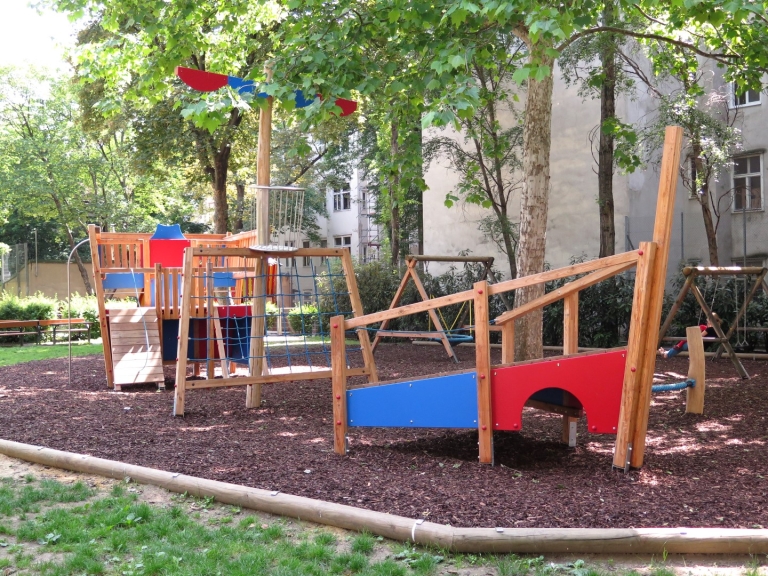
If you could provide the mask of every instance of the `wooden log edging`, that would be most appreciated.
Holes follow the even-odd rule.
[[[78,472],[94,474],[121,480],[128,477],[139,483],[155,485],[177,493],[187,493],[199,497],[214,497],[216,501],[272,514],[290,517],[350,530],[365,531],[395,540],[437,546],[457,552],[474,553],[593,553],[616,554],[634,553],[655,554],[768,554],[768,529],[670,528],[606,529],[554,528],[460,528],[296,496],[175,473],[0,439],[0,453],[22,460]]]

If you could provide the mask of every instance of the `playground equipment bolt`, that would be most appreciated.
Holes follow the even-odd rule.
[[[480,379],[485,379],[486,375],[485,377],[485,374],[480,374]]]
[[[341,421],[340,420],[335,423],[339,426],[341,425]]]
[[[340,395],[336,395],[336,399],[338,400],[342,397]]]
[[[482,430],[486,430],[487,429],[486,425],[483,425],[482,428]]]
[[[336,323],[334,323],[333,326],[333,328],[338,328],[338,324]]]
[[[643,250],[638,250],[638,255],[641,256],[643,255]]]
[[[481,289],[479,289],[478,292],[479,294],[483,294],[483,290]]]
[[[631,372],[636,372],[636,367],[633,366],[630,368]]]

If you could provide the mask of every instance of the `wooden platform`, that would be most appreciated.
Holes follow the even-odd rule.
[[[122,385],[142,383],[157,382],[160,389],[164,389],[164,379],[158,319],[156,310],[153,306],[144,308],[116,309],[110,310],[109,319],[112,358],[114,374],[114,388],[119,391]]]

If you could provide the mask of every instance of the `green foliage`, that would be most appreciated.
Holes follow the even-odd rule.
[[[46,297],[41,293],[25,298],[20,298],[14,294],[3,292],[0,296],[0,320],[33,320],[54,319],[56,315],[58,304],[55,299]]]
[[[266,325],[268,330],[275,330],[277,323],[277,318],[279,311],[277,305],[270,301],[267,301],[265,306],[266,320]]]
[[[292,332],[300,334],[311,334],[317,331],[319,319],[318,314],[318,308],[312,304],[304,304],[291,309],[288,314],[288,322]]]
[[[0,242],[0,256],[2,256],[10,252],[10,246],[7,244]]]
[[[626,341],[630,318],[634,291],[634,276],[629,274],[620,274],[583,290],[579,294],[579,346],[603,348],[615,347]],[[561,300],[544,308],[543,339],[545,345],[563,345],[563,301]],[[546,283],[545,292],[551,292],[579,276]],[[587,260],[586,255],[571,258],[571,264],[581,263]]]
[[[86,295],[82,296],[77,292],[71,296],[68,308],[66,301],[62,301],[58,304],[61,318],[82,318],[91,322],[90,327],[90,338],[96,338],[100,337],[100,328],[98,307],[98,303],[95,295]],[[72,334],[72,339],[85,339],[86,335],[83,333]],[[71,306],[71,312],[68,316],[68,310]]]

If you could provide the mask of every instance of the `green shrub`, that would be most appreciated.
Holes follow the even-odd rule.
[[[288,313],[288,322],[291,329],[294,333],[307,334],[311,334],[317,330],[319,320],[317,307],[311,304],[305,304],[292,308]]]
[[[98,306],[97,300],[94,295],[82,295],[76,293],[70,297],[69,307],[66,301],[61,301],[59,304],[60,318],[82,318],[91,322],[90,327],[90,338],[96,338],[100,337],[100,330]],[[72,335],[72,339],[84,339],[88,336],[84,333],[76,333]],[[71,307],[71,313],[67,314]]]
[[[265,306],[266,320],[267,330],[275,330],[277,323],[277,318],[279,311],[278,307],[272,301],[267,301]]]
[[[55,299],[47,297],[40,293],[26,298],[19,298],[18,296],[8,293],[3,293],[0,296],[0,320],[37,320],[52,319],[56,317],[57,303]],[[5,337],[0,339],[2,343],[14,342],[18,342],[18,337]],[[29,337],[23,337],[29,341],[34,341],[36,337],[33,332]]]

